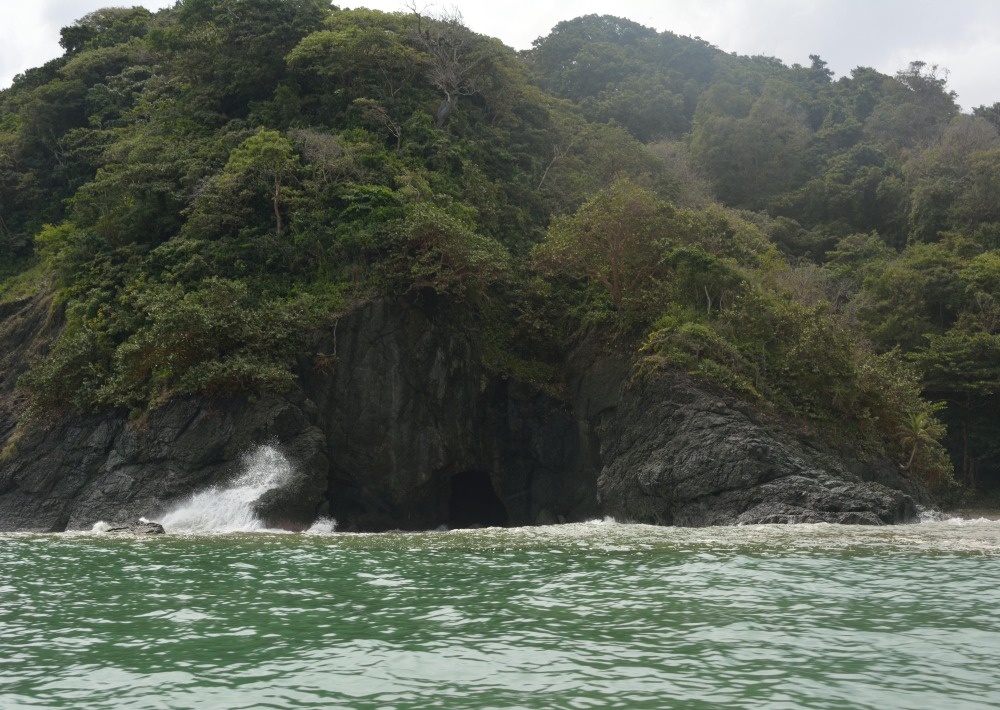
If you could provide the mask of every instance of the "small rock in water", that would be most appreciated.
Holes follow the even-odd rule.
[[[104,532],[111,533],[151,534],[164,534],[165,531],[162,525],[158,523],[144,520],[128,523],[115,523],[110,525]]]

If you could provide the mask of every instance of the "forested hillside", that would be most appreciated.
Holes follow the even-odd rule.
[[[968,495],[1000,488],[1000,424],[993,415],[1000,387],[1000,103],[961,115],[941,71],[916,61],[893,77],[863,67],[836,81],[819,56],[807,67],[725,53],[702,40],[661,33],[621,18],[589,16],[561,23],[523,54],[465,28],[459,18],[330,8],[325,0],[186,0],[155,14],[141,8],[99,10],[62,30],[63,56],[20,76],[0,96],[0,304],[51,291],[59,340],[17,380],[34,417],[128,409],[139,416],[182,394],[213,397],[286,388],[302,360],[321,361],[310,336],[374,296],[392,294],[448,310],[456,326],[475,334],[488,368],[559,395],[566,345],[585,332],[640,360],[642,377],[666,377],[678,368],[702,377],[769,411],[797,418],[835,443],[892,456],[911,477],[953,494],[953,477]]]

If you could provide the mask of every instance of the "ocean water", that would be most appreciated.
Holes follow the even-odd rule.
[[[1000,522],[949,520],[886,528],[816,525],[681,529],[619,524],[609,521],[536,528],[373,534],[338,534],[329,520],[307,534],[268,533],[250,520],[242,532],[223,519],[214,532],[193,513],[197,495],[173,512],[190,527],[162,536],[115,536],[98,532],[0,535],[0,708],[130,708],[471,708],[1000,708]]]

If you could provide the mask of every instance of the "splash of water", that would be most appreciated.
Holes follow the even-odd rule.
[[[193,533],[222,533],[260,531],[266,529],[266,524],[255,515],[252,505],[266,492],[287,483],[293,472],[292,466],[286,457],[274,447],[264,445],[242,458],[242,472],[229,484],[211,487],[197,493],[161,517],[160,522],[168,532]]]
[[[336,522],[334,519],[327,517],[321,517],[315,521],[311,527],[305,531],[305,534],[312,535],[326,535],[334,533],[336,529]]]
[[[917,506],[917,522],[922,523],[928,523],[939,522],[945,520],[951,516],[946,515],[936,508],[928,508],[920,506]]]

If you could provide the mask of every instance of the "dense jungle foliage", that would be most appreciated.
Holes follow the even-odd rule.
[[[20,76],[0,96],[0,302],[35,288],[55,291],[54,316],[64,320],[59,341],[20,380],[36,411],[128,409],[138,414],[179,395],[221,396],[289,387],[296,362],[313,357],[310,335],[369,297],[391,294],[449,304],[457,325],[477,335],[487,367],[558,392],[566,346],[578,332],[596,333],[640,358],[643,377],[683,368],[767,409],[790,415],[834,440],[894,457],[913,477],[943,489],[956,480],[970,493],[1000,488],[1000,307],[1000,104],[961,114],[941,72],[918,61],[891,77],[862,66],[836,80],[818,55],[806,66],[728,54],[707,43],[603,15],[564,21],[523,53],[465,28],[460,17],[336,9],[325,0],[182,0],[171,9],[113,8],[93,12],[62,31],[63,56]]]

